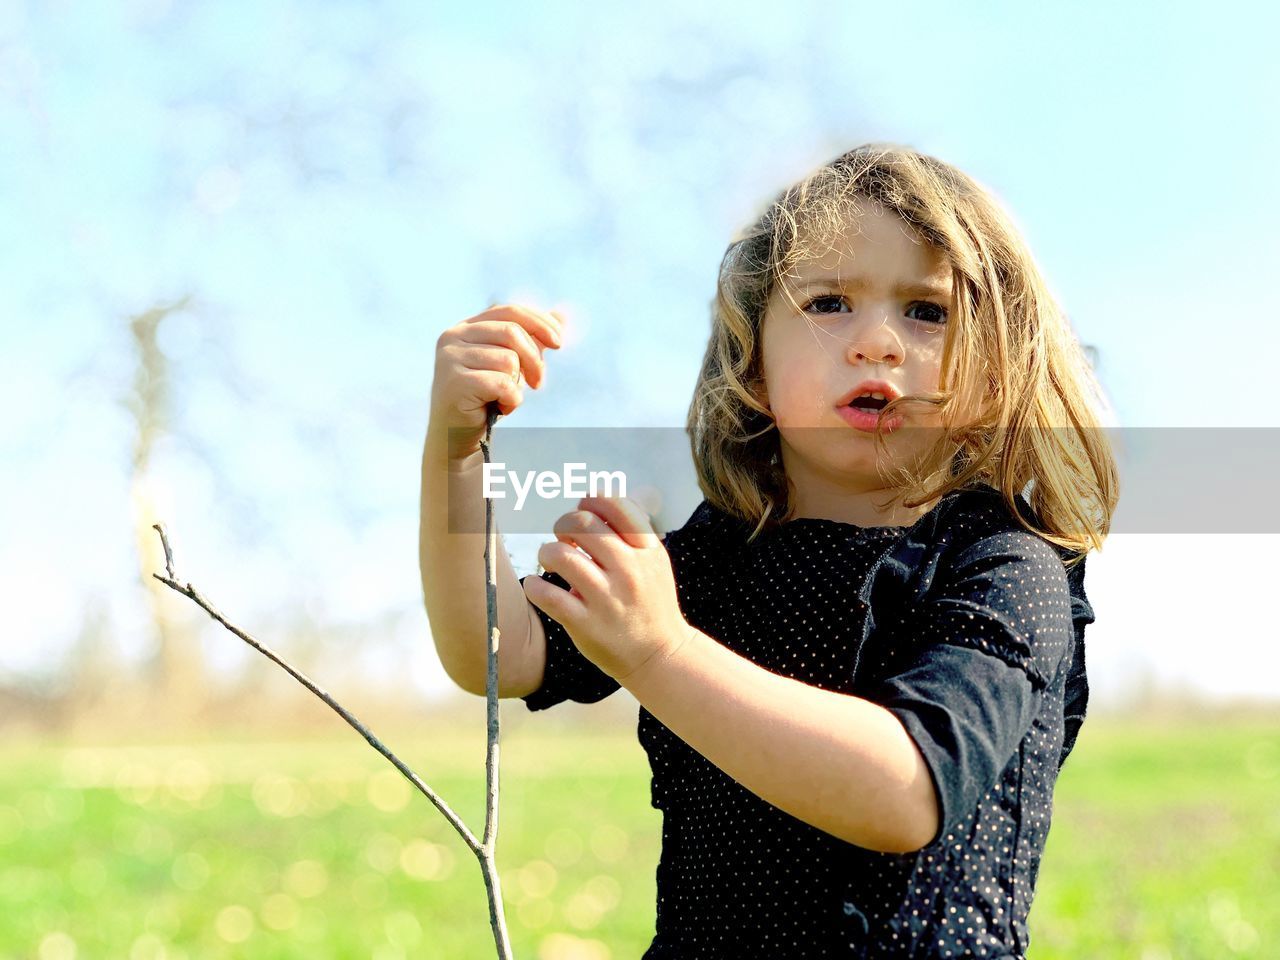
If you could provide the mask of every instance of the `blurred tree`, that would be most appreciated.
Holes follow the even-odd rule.
[[[165,319],[186,308],[191,298],[186,296],[172,303],[157,305],[130,318],[129,324],[136,364],[133,387],[125,403],[133,415],[135,427],[130,476],[131,513],[140,575],[147,597],[155,636],[155,651],[149,666],[149,682],[145,696],[152,718],[177,722],[198,715],[207,699],[203,660],[199,643],[169,612],[173,608],[168,588],[154,579],[153,572],[164,569],[164,555],[152,526],[162,515],[160,490],[151,466],[156,443],[170,428],[172,410],[168,360],[158,341],[158,330]]]

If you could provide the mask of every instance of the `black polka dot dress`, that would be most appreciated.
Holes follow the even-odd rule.
[[[652,805],[663,812],[662,852],[657,870],[656,932],[643,959],[916,957],[1023,958],[1029,941],[1027,921],[1050,820],[1053,785],[1083,719],[1088,693],[1082,630],[1094,618],[1083,589],[1083,561],[1067,572],[1059,549],[1019,526],[995,490],[981,487],[953,492],[912,526],[867,528],[828,519],[797,518],[747,543],[748,526],[704,500],[683,527],[662,538],[672,560],[681,610],[691,624],[765,669],[820,687],[873,700],[895,713],[920,749],[938,790],[943,816],[932,842],[909,854],[883,853],[848,843],[771,806],[695,752],[641,706],[637,733],[652,768]],[[539,610],[547,635],[547,664],[542,687],[523,698],[530,710],[545,709],[563,701],[597,702],[620,687],[579,652],[561,625]],[[542,573],[551,583],[568,586],[557,574]]]

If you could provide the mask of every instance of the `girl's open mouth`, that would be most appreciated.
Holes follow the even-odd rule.
[[[842,395],[836,404],[837,411],[851,426],[861,431],[874,433],[880,413],[886,405],[904,395],[900,388],[885,379],[866,379]],[[887,433],[901,426],[905,418],[903,414],[895,414],[884,422],[882,430]]]

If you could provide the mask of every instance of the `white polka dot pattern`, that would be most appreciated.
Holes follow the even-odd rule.
[[[657,871],[656,939],[642,958],[1023,957],[1028,941],[1026,923],[1052,808],[1052,787],[1082,719],[1088,686],[1083,674],[1083,627],[1093,616],[1083,590],[1083,568],[1067,573],[1056,547],[1017,526],[993,490],[954,492],[911,527],[867,528],[820,518],[795,519],[746,544],[747,526],[704,501],[684,526],[663,538],[675,571],[680,606],[690,623],[762,667],[822,688],[867,697],[893,711],[918,745],[938,788],[943,817],[933,842],[911,854],[884,854],[844,842],[771,806],[726,775],[641,708],[637,731],[653,771],[651,803],[663,812],[662,852]],[[543,687],[523,699],[532,711],[569,699],[594,703],[619,687],[578,652],[560,625],[540,612],[549,640]],[[1071,707],[1065,705],[1069,677],[1074,679]]]

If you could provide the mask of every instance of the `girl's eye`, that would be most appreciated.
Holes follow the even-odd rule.
[[[907,312],[908,316],[912,316],[911,311],[922,308],[924,312],[923,316],[913,317],[929,324],[941,325],[946,322],[947,316],[946,309],[937,304],[925,301],[910,304]],[[847,304],[845,297],[838,295],[824,295],[810,300],[803,309],[807,312],[813,311],[822,314],[830,314],[839,312],[839,307]],[[817,305],[828,305],[824,308]]]
[[[919,318],[928,323],[935,324],[940,324],[945,323],[947,317],[947,313],[946,309],[936,304],[928,302],[918,302],[911,305],[908,309],[908,315],[910,315],[910,311],[918,307],[922,308],[926,311],[924,316]]]
[[[836,295],[828,295],[815,298],[809,301],[804,308],[806,312],[816,304],[833,302],[837,304],[844,304],[844,297]],[[827,314],[839,311],[833,311],[829,309],[819,309],[817,312],[821,314]]]

